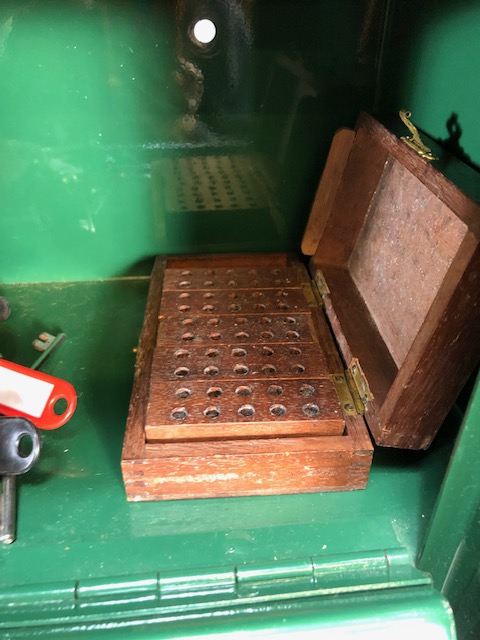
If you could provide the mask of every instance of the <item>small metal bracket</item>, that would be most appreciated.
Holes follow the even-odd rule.
[[[330,291],[327,284],[324,276],[321,270],[317,269],[315,275],[314,282],[319,293],[322,298],[329,295]]]
[[[302,284],[303,293],[309,307],[313,307],[317,308],[321,305],[321,301],[319,302],[318,296],[313,285],[313,281],[311,282],[306,282]]]
[[[414,124],[410,120],[411,112],[402,108],[399,112],[400,119],[411,132],[413,136],[402,136],[401,139],[403,141],[419,155],[423,158],[430,161],[439,159],[433,154],[430,148],[425,145],[421,139],[418,131]]]
[[[338,373],[331,376],[334,384],[342,409],[346,415],[354,416],[363,413],[363,405],[360,404],[360,411],[358,405],[360,400],[355,401],[345,375]]]
[[[60,333],[56,336],[50,334],[46,332],[43,332],[31,343],[37,351],[41,352],[41,354],[30,368],[36,370],[38,370],[50,356],[66,338],[66,333]]]
[[[365,375],[357,358],[353,358],[346,372],[347,380],[351,379],[354,394],[358,394],[358,398],[364,407],[374,398]]]

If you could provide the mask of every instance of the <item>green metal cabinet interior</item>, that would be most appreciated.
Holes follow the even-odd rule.
[[[475,127],[480,17],[477,2],[442,3],[327,1],[204,2],[24,2],[0,6],[0,182],[1,294],[9,298],[13,315],[0,326],[0,350],[5,357],[27,365],[35,359],[29,343],[41,331],[65,331],[69,338],[45,369],[74,383],[80,400],[70,425],[45,435],[41,461],[20,483],[18,541],[0,550],[0,627],[5,637],[96,634],[118,637],[178,637],[235,633],[313,637],[400,637],[417,632],[426,638],[454,638],[451,611],[439,592],[444,584],[464,637],[476,637],[471,603],[478,592],[478,573],[461,571],[476,559],[476,492],[465,493],[468,512],[445,545],[441,541],[449,514],[455,514],[455,497],[464,458],[477,448],[470,438],[478,421],[479,389],[474,396],[438,504],[437,499],[462,415],[455,408],[430,451],[419,453],[377,450],[369,484],[364,492],[137,504],[125,503],[119,461],[133,372],[135,346],[142,320],[152,256],[163,252],[296,250],[332,134],[340,125],[352,125],[360,108],[387,116],[404,105],[413,110],[422,129],[442,140],[449,136],[445,124],[454,112],[463,135],[456,142],[473,163],[480,161],[480,141]],[[213,157],[216,168],[240,161],[249,197],[243,210],[231,199],[209,218],[199,205],[193,210],[172,207],[180,168]],[[200,52],[187,33],[193,19],[208,16],[216,20],[218,41]],[[415,561],[425,543],[419,571]]]

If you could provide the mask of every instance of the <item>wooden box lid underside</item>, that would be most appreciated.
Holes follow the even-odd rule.
[[[330,292],[323,298],[326,312],[347,366],[355,357],[360,361],[373,397],[367,406],[365,415],[376,444],[417,449],[428,447],[466,380],[480,358],[480,343],[477,338],[480,321],[480,206],[462,192],[431,165],[371,117],[362,114],[355,131],[341,130],[334,139],[302,244],[303,253],[312,256],[311,269],[314,274],[320,272]]]

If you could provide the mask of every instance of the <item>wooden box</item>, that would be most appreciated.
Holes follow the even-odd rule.
[[[355,130],[342,130],[335,136],[302,243],[303,258],[281,254],[268,254],[158,258],[154,267],[136,365],[135,377],[122,457],[122,469],[128,500],[151,500],[359,489],[366,487],[373,451],[368,430],[378,445],[416,449],[427,449],[470,372],[479,360],[480,207],[428,163],[369,116],[362,115]]]

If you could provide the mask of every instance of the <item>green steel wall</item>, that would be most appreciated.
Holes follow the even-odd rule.
[[[96,279],[127,274],[145,258],[161,253],[297,248],[331,135],[339,125],[353,123],[359,110],[372,106],[384,9],[352,0],[309,2],[234,0],[228,2],[152,1],[74,0],[32,2],[28,0],[0,4],[0,191],[1,280],[7,282]],[[177,173],[182,161],[188,171],[203,158],[215,159],[213,182],[237,180],[238,176],[221,175],[222,163],[238,165],[247,183],[235,186],[248,192],[247,201],[221,203],[213,213],[196,198],[192,182]],[[217,36],[211,48],[201,49],[190,40],[188,30],[196,19],[210,15],[217,25]],[[181,203],[182,191],[189,190],[187,207]]]
[[[384,52],[381,79],[377,100],[380,111],[385,114],[395,113],[402,107],[412,111],[416,123],[431,136],[441,141],[454,140],[460,134],[458,144],[473,163],[480,165],[480,128],[478,124],[478,106],[480,102],[480,3],[476,0],[425,0],[421,2],[410,0],[392,0]]]

